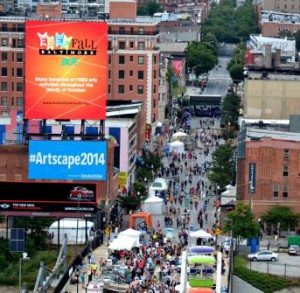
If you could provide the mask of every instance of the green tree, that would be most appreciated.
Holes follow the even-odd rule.
[[[116,199],[123,209],[128,213],[130,212],[128,211],[135,211],[140,208],[143,199],[142,197],[137,195],[121,196],[119,195]]]
[[[272,227],[271,231],[273,232],[276,226],[278,234],[280,233],[280,230],[295,229],[297,226],[299,222],[300,216],[300,214],[298,214],[294,213],[291,207],[287,206],[276,205],[263,214],[262,217],[263,222],[264,222]]]
[[[231,66],[229,70],[230,76],[234,83],[237,84],[241,82],[244,78],[244,65],[242,64],[235,64]]]
[[[300,31],[297,31],[294,35],[294,36],[296,43],[296,47],[297,51],[300,51]]]
[[[227,125],[230,123],[232,125],[236,125],[238,121],[240,106],[241,108],[241,97],[234,93],[228,93],[225,97],[223,102],[222,109],[222,114],[223,122],[226,126]]]
[[[233,152],[233,148],[229,145],[225,144],[224,145],[220,145],[212,155],[212,166],[207,176],[208,176],[209,180],[210,180],[217,185],[222,189],[223,188],[232,181],[234,172]]]
[[[155,1],[152,0],[148,1],[147,2],[147,3],[143,5],[138,6],[137,13],[137,15],[142,16],[147,15],[152,16],[156,13],[158,12],[162,12],[163,11],[162,7]]]
[[[187,55],[187,65],[190,69],[194,68],[193,70],[196,75],[202,74],[202,73],[210,71],[218,62],[217,54],[215,50],[208,46],[211,46],[211,44],[206,44],[199,42],[194,42],[190,43],[186,51]]]
[[[228,218],[224,220],[225,224],[223,229],[225,233],[231,233],[233,238],[236,238],[237,242],[237,251],[241,240],[246,239],[258,237],[260,235],[260,231],[259,226],[251,210],[249,205],[244,203],[239,202],[236,205],[234,210],[228,213],[227,217]]]

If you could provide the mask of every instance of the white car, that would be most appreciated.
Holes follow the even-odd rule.
[[[273,252],[274,251],[266,250],[262,250],[255,253],[250,254],[248,255],[248,259],[251,261],[277,261],[278,259],[278,254]]]

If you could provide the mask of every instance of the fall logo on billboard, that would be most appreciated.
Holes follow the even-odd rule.
[[[97,47],[95,44],[94,40],[82,39],[77,39],[72,36],[68,36],[64,33],[58,34],[60,33],[55,33],[55,35],[50,35],[46,32],[42,34],[41,33],[37,33],[40,43],[40,47],[39,51],[40,55],[97,55]]]

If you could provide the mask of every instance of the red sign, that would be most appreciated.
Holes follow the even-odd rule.
[[[107,23],[103,22],[81,22],[59,21],[26,21],[25,66],[25,118],[32,119],[80,119],[102,120],[106,118],[107,78]]]

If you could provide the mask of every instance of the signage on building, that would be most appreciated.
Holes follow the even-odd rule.
[[[88,213],[95,212],[97,208],[96,198],[97,192],[96,184],[84,184],[78,185],[78,183],[57,183],[17,182],[0,182],[0,186],[2,189],[7,191],[1,195],[0,204],[0,211],[29,212],[79,212]]]
[[[25,64],[25,118],[30,119],[80,119],[102,120],[106,118],[107,78],[107,23],[102,22],[54,21],[26,21]]]
[[[256,164],[254,163],[249,163],[249,192],[250,194],[254,194],[255,193],[256,179]]]
[[[49,180],[83,180],[87,181],[94,180],[106,180],[107,150],[107,143],[99,141],[39,141],[29,140],[29,155],[28,159],[29,163],[28,174],[29,179],[36,179],[40,180],[44,179]]]

